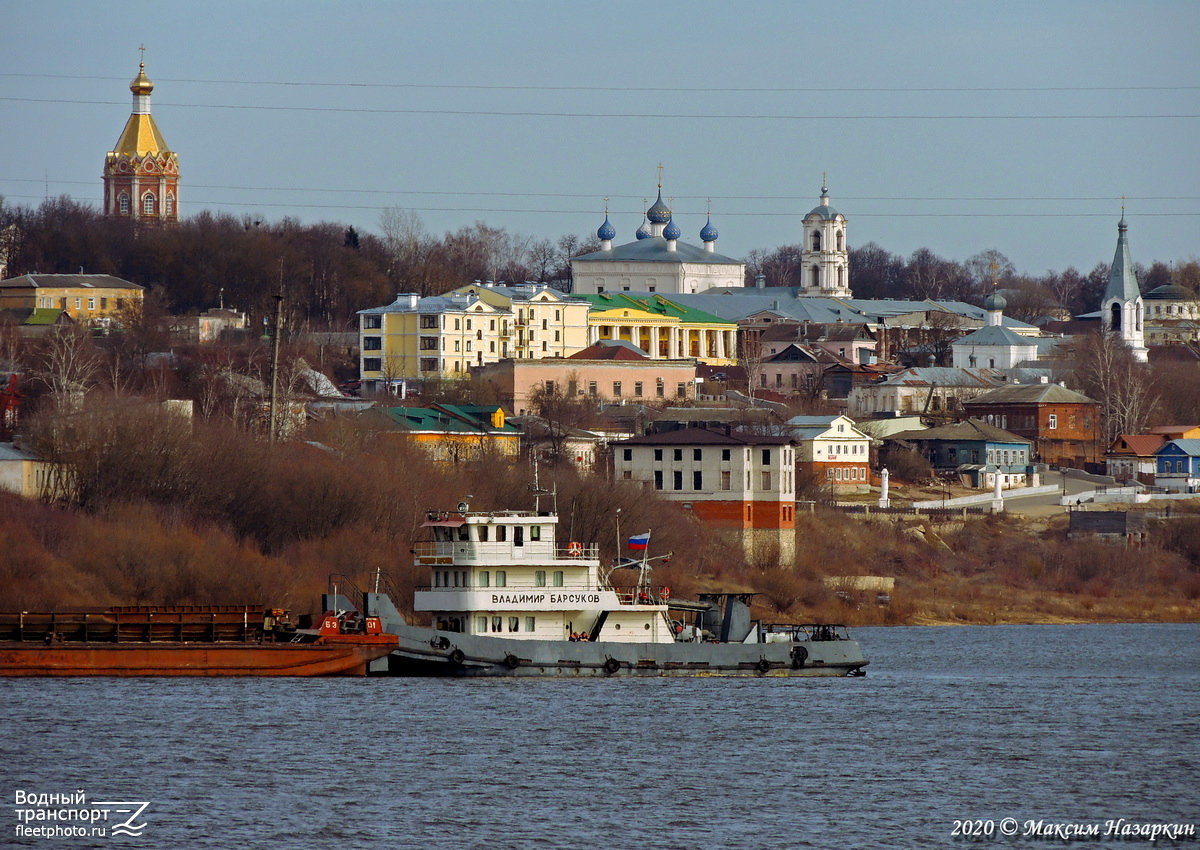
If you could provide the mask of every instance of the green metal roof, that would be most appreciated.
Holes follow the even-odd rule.
[[[736,326],[736,322],[693,308],[685,306],[656,294],[634,296],[623,292],[604,292],[593,294],[573,294],[570,298],[588,301],[592,305],[592,309],[601,310],[619,309],[623,308],[634,309],[669,318],[678,318],[682,323],[713,324]]]

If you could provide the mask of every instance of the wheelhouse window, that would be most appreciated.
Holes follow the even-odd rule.
[[[518,616],[510,616],[508,619],[508,632],[515,632],[519,631],[519,626],[520,620]]]
[[[561,569],[553,572],[552,578],[554,587],[564,587],[564,573]]]
[[[478,586],[482,588],[488,588],[490,585],[490,572],[486,570],[478,572]]]
[[[495,577],[496,581],[494,586],[499,587],[507,587],[507,573],[503,570],[497,570]]]
[[[486,633],[488,629],[488,618],[485,616],[479,616],[477,619],[477,633]]]
[[[529,526],[529,538],[531,542],[541,541],[541,526]]]
[[[542,570],[535,571],[534,584],[537,587],[546,587],[546,571]]]

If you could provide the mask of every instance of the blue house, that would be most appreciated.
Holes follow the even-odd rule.
[[[923,430],[902,432],[888,437],[887,442],[895,442],[917,450],[927,458],[936,471],[958,471],[973,487],[982,488],[992,486],[996,474],[1002,475],[1002,487],[1024,486],[1031,461],[1032,441],[978,419],[968,419],[962,422]]]
[[[1167,490],[1184,493],[1193,493],[1200,492],[1200,439],[1176,439],[1165,443],[1155,454],[1157,469],[1155,485]]]

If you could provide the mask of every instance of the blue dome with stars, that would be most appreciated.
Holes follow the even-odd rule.
[[[597,237],[602,240],[612,241],[616,235],[616,230],[611,224],[607,215],[604,222],[597,231]]]
[[[650,227],[649,222],[643,221],[642,225],[637,230],[635,234],[637,239],[640,240],[650,238],[652,234]]]
[[[681,234],[681,231],[677,224],[671,219],[666,226],[663,232],[663,238],[670,240],[678,240]]]
[[[671,211],[662,201],[660,188],[656,202],[649,209],[646,214],[649,221],[656,224],[662,224],[671,220]]]
[[[707,242],[715,241],[718,237],[718,232],[711,222],[711,218],[710,216],[707,222],[700,232],[700,237],[702,241]]]

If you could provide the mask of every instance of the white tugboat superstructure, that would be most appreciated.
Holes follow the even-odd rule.
[[[380,618],[386,632],[397,635],[400,646],[384,661],[376,662],[371,672],[399,675],[502,676],[860,676],[867,662],[857,642],[839,625],[766,625],[750,618],[750,593],[702,594],[698,600],[674,599],[669,588],[651,583],[653,559],[645,555],[649,533],[629,539],[631,547],[640,551],[640,559],[622,558],[610,569],[601,564],[598,545],[556,541],[558,518],[553,512],[502,511],[472,512],[464,502],[457,511],[429,511],[423,525],[434,539],[414,546],[415,565],[428,569],[429,582],[415,591],[413,611],[430,616],[429,626],[408,625],[385,593],[362,593],[361,611]],[[325,603],[333,609],[359,606],[359,602],[337,595]],[[614,581],[613,576],[630,576],[628,585]]]

